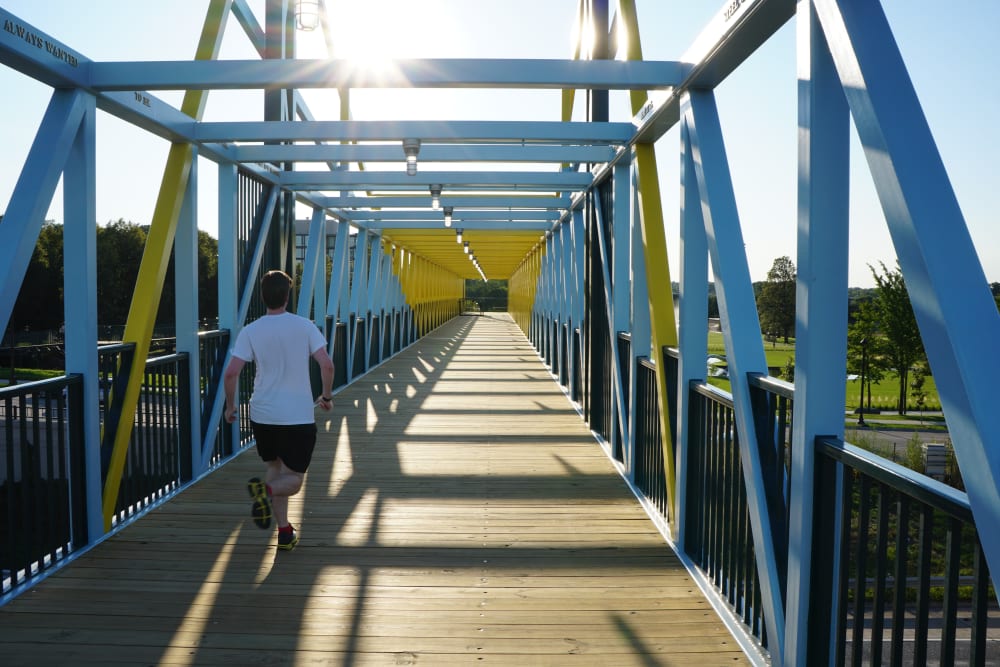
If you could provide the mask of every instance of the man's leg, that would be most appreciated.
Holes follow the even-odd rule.
[[[278,524],[279,528],[289,525],[288,514],[288,498],[300,490],[303,482],[304,474],[296,472],[287,467],[280,458],[267,463],[266,481],[272,492],[272,510]]]

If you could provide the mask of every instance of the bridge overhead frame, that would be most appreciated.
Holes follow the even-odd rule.
[[[242,0],[212,0],[194,62],[95,62],[0,8],[0,62],[54,87],[53,96],[0,227],[0,328],[5,328],[59,176],[65,177],[65,235],[83,252],[66,258],[67,372],[83,375],[86,413],[97,415],[95,195],[95,111],[102,109],[172,143],[126,335],[144,359],[171,249],[188,268],[195,263],[196,155],[219,164],[220,326],[234,335],[252,316],[255,277],[267,263],[289,270],[292,201],[313,209],[298,312],[313,318],[332,340],[337,321],[350,328],[347,364],[367,369],[370,356],[353,348],[390,330],[374,326],[375,316],[400,316],[416,337],[457,312],[464,279],[509,278],[514,318],[562,373],[591,425],[620,456],[627,475],[634,477],[635,423],[630,413],[637,366],[647,356],[656,366],[671,533],[684,550],[688,472],[686,387],[704,375],[708,257],[715,270],[738,432],[771,657],[778,664],[804,664],[812,649],[808,631],[813,536],[814,444],[820,436],[842,439],[847,312],[827,305],[847,302],[848,132],[853,120],[865,151],[937,384],[974,515],[978,524],[1000,526],[1000,415],[990,403],[1000,355],[980,355],[1000,341],[1000,319],[956,199],[878,0],[754,0],[725,4],[692,62],[643,62],[634,2],[619,0],[615,19],[631,34],[625,61],[600,52],[564,61],[499,60],[409,61],[398,64],[399,82],[414,87],[557,89],[564,93],[563,121],[363,121],[350,119],[348,89],[385,85],[337,61],[295,61],[292,10],[288,0],[270,0],[263,26]],[[714,88],[783,24],[797,22],[800,101],[796,385],[790,500],[769,492],[761,459],[768,451],[754,426],[750,382],[767,372]],[[654,146],[674,126],[680,126],[682,168],[680,320],[675,324]],[[135,369],[122,398],[126,416],[115,436],[109,484],[102,489],[97,416],[86,417],[90,535],[108,531],[141,378]],[[199,119],[208,91],[235,88],[279,90],[277,120],[203,123]],[[569,121],[575,90],[629,92],[634,115],[631,122]],[[316,120],[296,89],[319,86],[339,88],[343,97],[341,119]],[[231,17],[262,56],[261,61],[219,61],[214,58]],[[178,345],[196,356],[197,298],[178,311]],[[218,430],[201,428],[192,462],[196,476],[210,470]],[[454,171],[404,173],[406,158],[463,165]],[[1000,571],[1000,533],[982,532],[983,551],[993,572]],[[257,198],[241,230],[242,182],[253,180]],[[676,386],[668,381],[662,350],[676,346],[680,362]],[[180,110],[157,98],[153,90],[187,90]],[[326,285],[325,235],[337,227],[330,282]],[[197,294],[194,271],[179,271],[178,294]],[[772,528],[786,506],[790,516],[787,545]],[[616,344],[620,332],[631,333],[631,355],[623,359]],[[222,395],[214,395],[206,423],[218,424]],[[469,262],[455,236],[460,229],[478,259]],[[595,386],[612,386],[609,402],[594,404]],[[607,2],[589,2],[581,15],[608,12]],[[676,413],[669,412],[671,390],[679,396]],[[387,170],[361,167],[389,163]]]

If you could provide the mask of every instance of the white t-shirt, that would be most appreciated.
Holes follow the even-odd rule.
[[[312,321],[291,313],[286,312],[276,315],[264,315],[243,328],[237,336],[232,353],[234,357],[257,364],[250,404],[250,416],[253,421],[264,424],[296,425],[314,423],[314,401],[310,379],[310,358],[313,353],[326,345],[324,336]]]

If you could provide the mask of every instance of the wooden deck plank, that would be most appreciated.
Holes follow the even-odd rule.
[[[457,317],[336,396],[332,414],[320,413],[320,441],[302,493],[292,501],[291,512],[303,540],[293,553],[276,553],[274,532],[257,530],[250,521],[245,479],[262,471],[255,452],[247,452],[0,609],[0,651],[4,665],[108,664],[559,665],[745,665],[747,659],[632,496],[576,412],[509,317]]]

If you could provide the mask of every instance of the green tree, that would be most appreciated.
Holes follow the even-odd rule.
[[[63,264],[63,241],[62,226],[47,220],[41,227],[36,245],[25,274],[18,297],[13,307],[8,325],[11,331],[55,329],[59,328],[64,319],[62,270]]]
[[[47,220],[43,225],[11,315],[9,327],[11,331],[58,329],[64,320],[63,287],[63,225]],[[120,219],[97,229],[97,290],[98,322],[103,325],[121,325],[126,320],[147,234],[147,228]],[[198,230],[198,267],[199,319],[215,321],[218,310],[218,242],[206,232]],[[165,279],[158,323],[171,323],[174,318],[173,275],[173,260],[172,256]]]
[[[122,218],[97,229],[97,291],[98,323],[103,326],[125,324],[129,310],[146,239],[146,232],[138,225]]]
[[[757,304],[762,330],[764,334],[770,337],[782,336],[786,344],[795,326],[795,288],[796,273],[794,264],[788,256],[776,258],[767,275],[767,280],[762,284]]]
[[[198,235],[198,283],[199,317],[202,321],[215,320],[218,315],[218,241],[206,232],[199,230]],[[329,265],[327,271],[328,277],[330,270]]]
[[[885,359],[899,380],[898,409],[901,415],[906,413],[907,399],[909,388],[909,374],[914,365],[924,359],[925,355],[922,341],[902,273],[898,266],[895,270],[890,270],[881,262],[881,273],[869,265],[876,283],[877,291],[876,303],[879,316],[880,329],[885,339]]]
[[[508,284],[506,280],[491,279],[487,281],[477,280],[466,280],[465,287],[465,298],[479,302],[482,310],[493,310],[507,307],[508,289]]]
[[[858,302],[854,319],[848,330],[847,368],[849,372],[864,377],[864,387],[862,387],[862,397],[867,390],[866,408],[871,409],[871,385],[881,381],[888,369],[886,365],[885,340],[880,331],[880,320],[878,308],[873,298]]]
[[[926,379],[929,374],[929,370],[925,362],[915,366],[912,370],[909,382],[909,387],[918,411],[924,410],[926,406],[927,392],[925,385]]]

